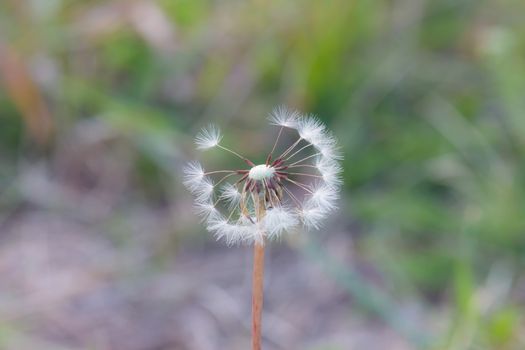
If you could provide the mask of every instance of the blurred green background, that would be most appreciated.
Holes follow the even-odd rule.
[[[340,210],[323,229],[272,245],[268,262],[265,323],[265,349],[525,349],[525,274],[525,4],[521,1],[441,0],[218,1],[192,0],[3,0],[0,4],[0,349],[246,349],[249,343],[250,248],[229,248],[214,242],[192,214],[191,199],[180,183],[180,167],[189,159],[202,156],[193,152],[192,137],[200,127],[214,121],[225,131],[225,143],[252,155],[265,148],[272,134],[264,119],[274,106],[284,104],[318,116],[336,133],[344,152],[344,192]],[[202,155],[210,167],[224,165],[228,158],[216,153]]]

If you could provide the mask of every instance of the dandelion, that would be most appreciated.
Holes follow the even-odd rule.
[[[306,116],[284,107],[278,107],[269,116],[269,123],[279,128],[276,138],[263,164],[256,164],[244,156],[222,145],[222,134],[216,126],[210,125],[200,131],[195,138],[197,149],[204,150],[218,148],[240,159],[245,163],[245,167],[239,169],[206,171],[199,162],[190,162],[184,169],[184,184],[195,197],[195,207],[209,231],[218,239],[230,244],[254,244],[253,296],[252,300],[253,316],[253,349],[260,349],[260,332],[262,305],[262,281],[264,261],[264,245],[266,241],[277,239],[287,232],[293,232],[302,227],[309,229],[319,229],[324,219],[337,207],[338,194],[342,181],[340,176],[342,169],[339,163],[341,156],[335,138],[320,120],[312,116]],[[285,132],[294,133],[296,138],[286,148],[280,147]],[[284,148],[278,153],[278,148]]]
[[[256,164],[247,158],[221,144],[222,136],[218,127],[209,125],[198,133],[195,141],[199,149],[219,148],[241,159],[249,167],[241,169],[206,171],[199,162],[190,162],[184,169],[184,184],[195,196],[196,207],[205,221],[213,218],[213,223],[206,222],[208,229],[231,244],[245,243],[252,244],[264,237],[263,241],[279,238],[284,232],[292,232],[302,224],[307,227],[318,227],[326,216],[336,208],[341,180],[340,175],[342,170],[339,161],[341,157],[334,137],[317,118],[310,116],[302,116],[298,112],[278,106],[269,117],[271,124],[279,127],[279,133],[264,164]],[[274,155],[285,128],[295,132],[299,137],[277,156]],[[215,213],[221,213],[220,222]],[[310,215],[304,213],[317,213]]]

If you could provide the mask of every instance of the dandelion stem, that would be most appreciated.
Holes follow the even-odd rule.
[[[254,246],[254,258],[252,280],[252,350],[261,350],[262,318],[263,302],[264,280],[264,235],[262,235],[262,240],[260,241],[256,240]],[[257,220],[260,221],[265,215],[266,210],[263,201],[259,196],[256,214]]]
[[[264,266],[264,244],[256,242],[254,245],[254,256],[252,290],[252,350],[261,350],[261,341],[262,319],[263,297],[263,288]]]

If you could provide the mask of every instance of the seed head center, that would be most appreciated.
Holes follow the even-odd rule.
[[[249,172],[249,178],[255,180],[260,181],[271,178],[274,174],[275,170],[274,168],[265,164],[263,164],[252,167]]]

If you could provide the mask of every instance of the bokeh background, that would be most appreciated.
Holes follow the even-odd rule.
[[[339,210],[320,231],[300,234],[268,246],[264,336],[265,349],[525,349],[525,42],[525,4],[518,0],[366,0],[293,1],[129,0],[1,0],[0,5],[0,349],[72,349],[186,350],[247,349],[250,343],[250,247],[227,247],[212,240],[192,212],[191,198],[181,185],[180,168],[186,160],[202,156],[211,167],[234,167],[235,161],[215,151],[200,155],[193,150],[192,137],[199,128],[213,121],[225,130],[225,143],[254,157],[267,148],[273,132],[264,119],[276,105],[284,104],[318,116],[336,133],[344,152],[344,191]]]

